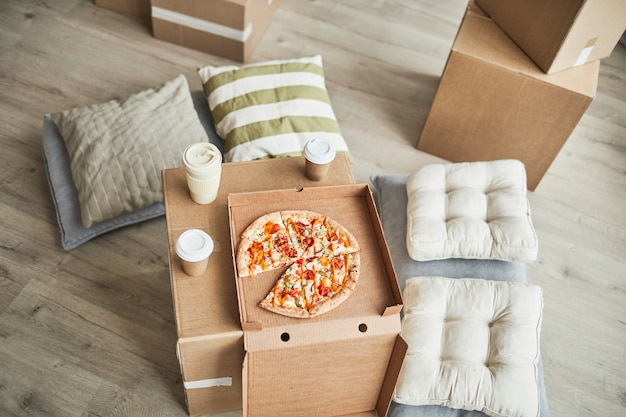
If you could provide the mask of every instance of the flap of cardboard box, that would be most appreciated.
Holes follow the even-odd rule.
[[[343,323],[347,327],[364,318],[391,316],[397,315],[402,307],[402,298],[401,294],[370,189],[367,184],[347,185],[233,194],[229,194],[229,210],[233,255],[235,259],[242,233],[251,223],[262,215],[281,210],[308,210],[320,213],[333,219],[352,233],[358,241],[361,249],[361,266],[358,282],[351,296],[336,308],[320,316],[304,319],[295,319],[270,312],[259,307],[259,303],[270,291],[286,268],[260,273],[253,277],[236,278],[242,327],[244,331],[287,328],[305,323],[325,327],[333,323]]]
[[[364,338],[399,334],[401,329],[401,322],[397,315],[364,317],[322,322],[316,322],[309,320],[296,320],[293,324],[280,327],[273,327],[267,328],[262,331],[252,331],[244,332],[244,344],[248,352],[276,349],[284,349],[315,344],[320,342],[331,343],[349,339],[364,339]]]
[[[516,45],[512,39],[497,26],[495,22],[488,17],[478,7],[470,5],[461,24],[452,48],[453,53],[465,55],[473,59],[499,67],[504,68],[513,73],[563,88],[591,98],[595,97],[597,86],[597,75],[599,63],[592,63],[552,74],[546,74],[533,62],[527,54]]]
[[[264,417],[283,415],[287,409],[292,416],[306,416],[310,415],[325,416],[374,417],[387,415],[395,387],[408,347],[400,335],[387,335],[304,346],[300,346],[287,350],[272,350],[246,353],[243,368],[243,415]],[[280,381],[280,386],[266,383],[268,381]]]

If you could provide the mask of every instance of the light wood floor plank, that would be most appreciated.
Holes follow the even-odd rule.
[[[123,97],[156,85],[183,73],[194,91],[202,88],[194,69],[199,65],[224,65],[231,61],[153,38],[148,22],[96,7],[91,0],[0,0],[0,305],[0,416],[186,416],[181,378],[175,351],[176,337],[169,276],[164,217],[109,233],[69,252],[63,251],[43,164],[41,136],[44,114]],[[528,280],[543,287],[545,304],[542,331],[542,349],[551,413],[558,417],[597,416],[620,417],[626,415],[626,47],[618,46],[610,57],[602,61],[597,96],[535,191],[530,193],[533,219],[540,242],[539,259],[527,266]],[[353,172],[357,182],[368,182],[371,174],[412,172],[425,164],[442,160],[415,149],[467,1],[463,0],[430,1],[426,0],[284,0],[251,58],[252,62],[317,54],[323,55],[327,85],[342,131],[354,157]],[[241,416],[240,410],[221,417]]]

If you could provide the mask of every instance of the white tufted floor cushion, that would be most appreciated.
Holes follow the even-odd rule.
[[[441,405],[457,409],[478,410],[490,416],[517,417],[538,417],[540,407],[537,364],[540,356],[540,333],[543,305],[541,288],[532,284],[462,278],[420,277],[407,280],[404,293],[405,311],[401,333],[409,347],[394,393],[394,402],[410,405]]]
[[[531,219],[530,207],[527,197],[525,166],[518,160],[500,160],[498,161],[426,165],[407,179],[408,206],[407,211],[407,249],[412,259],[420,261],[453,258],[486,259],[527,262],[535,260],[537,256],[538,242]]]

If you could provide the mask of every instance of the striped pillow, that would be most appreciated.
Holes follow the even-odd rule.
[[[203,67],[198,70],[215,124],[217,133],[225,140],[224,158],[227,162],[300,155],[306,142],[313,138],[323,138],[334,144],[338,152],[348,152],[347,144],[342,136],[326,89],[321,56],[290,60],[272,61],[243,66]]]

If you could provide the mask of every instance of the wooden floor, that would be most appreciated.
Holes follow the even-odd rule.
[[[176,338],[169,280],[164,217],[107,234],[70,252],[63,251],[42,159],[42,114],[128,95],[185,73],[193,90],[201,87],[194,68],[203,64],[228,64],[227,60],[154,39],[147,23],[96,7],[90,0],[1,0],[0,11],[0,416],[185,416],[183,392],[175,351]],[[626,416],[626,48],[619,45],[610,58],[603,60],[597,96],[530,200],[540,244],[539,259],[527,267],[529,280],[544,287],[545,304],[542,341],[548,395],[552,416]],[[356,180],[365,183],[373,173],[411,172],[437,158],[414,149],[465,7],[465,0],[285,0],[250,61],[322,54],[331,98],[345,137],[355,158],[353,169]]]

